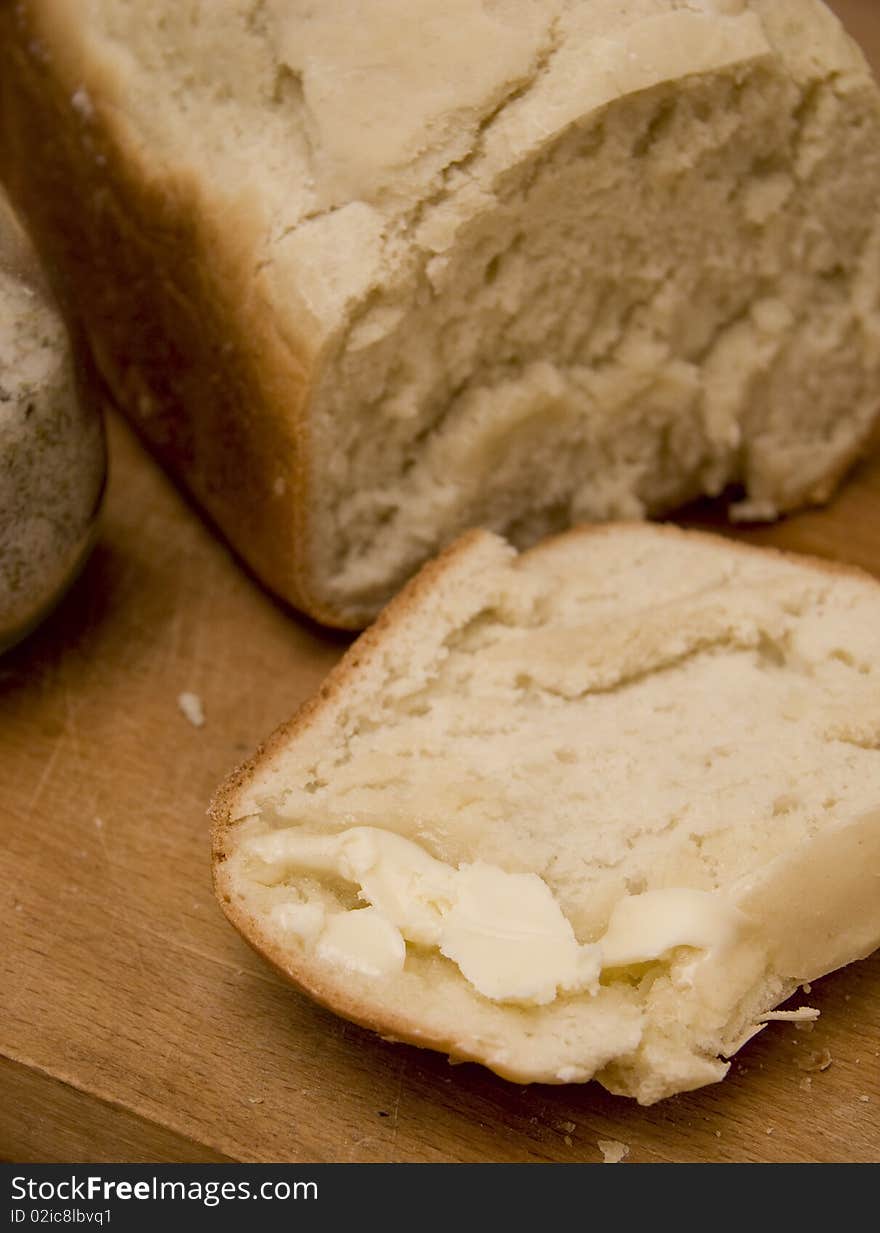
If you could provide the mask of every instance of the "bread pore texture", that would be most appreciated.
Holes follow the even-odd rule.
[[[702,534],[641,523],[570,530],[521,555],[490,532],[470,532],[418,575],[347,654],[316,698],[220,791],[215,801],[215,886],[222,908],[247,940],[297,985],[328,1007],[384,1035],[481,1063],[514,1082],[599,1082],[646,1104],[723,1078],[731,1056],[801,984],[870,953],[880,942],[880,586],[867,575]]]
[[[321,0],[219,0],[195,7],[172,0],[28,0],[0,9],[0,166],[29,215],[118,403],[254,570],[275,591],[325,622],[355,628],[367,622],[421,563],[470,525],[501,531],[521,548],[576,521],[638,518],[739,488],[734,516],[762,518],[827,498],[868,439],[880,406],[880,95],[860,52],[820,0]]]

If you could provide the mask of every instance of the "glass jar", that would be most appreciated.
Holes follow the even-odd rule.
[[[94,541],[106,476],[106,452],[102,421],[97,402],[81,395],[85,387],[77,372],[65,326],[51,299],[32,250],[4,195],[0,192],[0,651],[10,647],[34,627],[59,599],[84,563]]]

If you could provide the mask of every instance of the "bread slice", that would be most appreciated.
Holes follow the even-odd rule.
[[[0,168],[31,217],[117,401],[267,585],[324,621],[357,628],[371,618],[418,565],[468,526],[489,526],[523,546],[575,521],[641,517],[740,484],[740,516],[763,517],[826,498],[867,439],[880,405],[880,99],[862,56],[820,0],[370,0],[249,0],[183,6],[176,0],[26,0],[0,6]]]
[[[800,984],[872,952],[880,935],[880,586],[856,571],[664,526],[621,525],[573,530],[520,556],[491,533],[472,532],[423,570],[348,653],[317,696],[221,789],[215,800],[215,885],[223,910],[248,941],[298,986],[332,1009],[383,1034],[476,1061],[517,1082],[598,1081],[645,1104],[723,1078],[729,1058]]]
[[[104,444],[100,414],[95,406],[81,405],[77,399],[77,376],[65,327],[47,291],[32,249],[0,186],[0,651],[17,640],[41,617],[73,575],[89,549],[104,484]]]

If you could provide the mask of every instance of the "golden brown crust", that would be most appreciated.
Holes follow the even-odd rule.
[[[393,640],[401,621],[429,601],[441,577],[489,534],[473,529],[426,565],[387,606],[373,625],[354,643],[326,679],[316,695],[305,703],[289,721],[278,728],[248,761],[235,770],[218,790],[208,811],[214,822],[212,867],[215,892],[225,915],[251,946],[287,980],[327,1008],[387,1038],[445,1052],[457,1060],[474,1060],[486,1064],[486,1058],[452,1037],[432,1035],[418,1019],[354,996],[343,974],[335,979],[318,962],[296,962],[296,957],[267,938],[260,925],[231,894],[222,868],[227,858],[226,837],[236,821],[235,808],[242,792],[251,784],[259,767],[292,742],[348,687],[363,665]],[[687,530],[668,524],[619,523],[579,526],[548,539],[515,558],[514,565],[548,551],[563,541],[589,536],[628,533],[699,540],[749,555],[772,556],[836,576],[854,577],[877,584],[878,580],[856,566],[771,548],[758,547],[700,530]],[[531,1077],[493,1065],[495,1072],[515,1082],[529,1082]]]
[[[77,18],[64,3],[44,1],[0,7],[0,171],[29,226],[79,343],[88,345],[113,398],[171,474],[186,487],[236,551],[272,591],[328,625],[351,627],[314,594],[309,568],[307,403],[314,366],[314,329],[306,320],[297,339],[282,334],[253,258],[266,227],[258,200],[244,188],[233,210],[205,198],[194,178],[178,168],[158,169],[128,127],[115,82],[92,65],[73,61],[74,36],[64,26]],[[81,90],[89,105],[76,108],[72,96]]]
[[[479,1054],[470,1052],[454,1039],[427,1034],[417,1019],[387,1013],[380,1021],[373,1006],[352,995],[344,980],[326,979],[327,972],[318,965],[292,966],[290,954],[267,939],[258,923],[229,893],[222,868],[227,858],[226,837],[234,822],[233,811],[240,792],[250,784],[259,765],[288,745],[344,691],[365,660],[378,653],[394,636],[400,619],[428,601],[439,579],[489,533],[474,530],[465,533],[440,555],[425,565],[391,602],[368,629],[354,643],[324,681],[317,694],[305,702],[290,720],[280,726],[258,749],[253,757],[233,771],[216,793],[207,812],[212,819],[212,876],[215,893],[225,915],[238,931],[278,973],[323,1006],[384,1037],[445,1052],[458,1060],[483,1061]],[[512,1073],[508,1077],[515,1080],[521,1077]]]
[[[427,563],[402,589],[380,614],[372,625],[359,636],[328,675],[317,693],[305,702],[290,719],[280,726],[258,747],[253,756],[233,771],[216,792],[209,808],[209,814],[214,820],[215,853],[217,840],[231,817],[231,810],[238,793],[251,782],[256,768],[294,740],[307,723],[317,717],[348,685],[352,676],[366,659],[378,652],[394,636],[400,617],[418,608],[420,602],[428,598],[437,582],[472,546],[489,537],[489,532],[472,529],[460,537],[437,557]]]

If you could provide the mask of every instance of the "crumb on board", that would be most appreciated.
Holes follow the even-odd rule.
[[[73,108],[83,119],[88,120],[92,118],[94,114],[94,105],[88,92],[84,86],[80,85],[71,95],[71,104]]]
[[[614,1164],[622,1162],[629,1153],[630,1149],[628,1145],[615,1140],[609,1140],[601,1139],[596,1143],[603,1157],[603,1163],[610,1164]]]
[[[759,1022],[769,1022],[774,1021],[798,1023],[814,1022],[820,1017],[820,1011],[812,1007],[805,1006],[789,1011],[769,1011],[759,1016]]]
[[[576,1128],[576,1124],[571,1121],[562,1121],[557,1124],[557,1128],[561,1133],[570,1134],[574,1132]]]
[[[796,1064],[800,1070],[811,1072],[825,1071],[831,1066],[833,1060],[830,1052],[827,1048],[825,1049],[811,1051],[798,1057]]]
[[[810,1092],[812,1088],[812,1078],[808,1076],[800,1080],[799,1089],[805,1092]]]
[[[871,1099],[870,1095],[866,1094],[861,1094],[859,1097],[859,1101],[863,1103],[870,1103]]]
[[[181,692],[177,699],[178,707],[189,723],[198,728],[202,727],[205,722],[205,717],[203,704],[199,695],[191,692]]]

